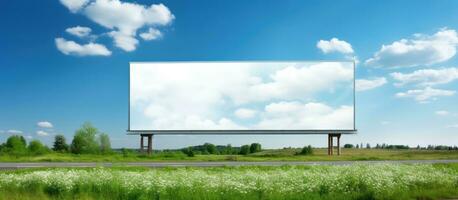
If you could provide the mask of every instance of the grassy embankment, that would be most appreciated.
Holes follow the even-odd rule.
[[[295,167],[290,166],[276,167],[230,167],[208,168],[167,168],[157,169],[135,168],[51,169],[34,169],[0,172],[0,199],[179,199],[243,199],[247,200],[258,199],[433,199],[458,198],[458,164],[415,165],[395,164],[357,165],[347,166],[317,166]]]
[[[374,149],[342,149],[342,156],[327,156],[327,149],[314,149],[314,154],[305,156],[295,155],[301,149],[279,149],[277,150],[263,150],[262,152],[246,155],[196,155],[193,157],[189,157],[179,151],[173,152],[161,152],[148,156],[143,154],[133,153],[126,154],[118,153],[114,153],[106,155],[85,154],[79,155],[67,153],[49,153],[44,155],[34,156],[20,156],[0,155],[0,162],[138,162],[155,161],[159,162],[164,161],[253,161],[327,161],[350,160],[356,161],[365,160],[419,160],[442,159],[458,159],[458,151],[428,150],[414,150],[416,149],[402,150]]]

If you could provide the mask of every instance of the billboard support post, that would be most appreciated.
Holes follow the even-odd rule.
[[[334,147],[338,148],[337,149],[337,155],[339,155],[341,154],[340,139],[341,135],[340,133],[338,134],[328,134],[328,155],[333,155],[334,151]],[[337,146],[334,146],[334,138],[338,139],[337,140]]]
[[[147,146],[146,144],[147,149],[147,153],[149,156],[152,152],[152,142],[153,134],[141,134],[140,137],[140,152],[145,152],[144,137],[148,138],[147,139]]]

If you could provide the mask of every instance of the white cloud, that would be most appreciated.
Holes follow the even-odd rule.
[[[38,127],[45,128],[53,128],[53,126],[51,122],[47,121],[40,121],[42,122],[38,122],[37,125]]]
[[[92,42],[87,44],[81,45],[73,41],[68,41],[62,38],[56,38],[55,41],[58,50],[67,55],[88,56],[107,56],[111,55],[111,51],[108,50],[105,46],[101,44],[93,43]]]
[[[246,119],[253,118],[256,114],[257,113],[256,110],[243,108],[241,108],[237,109],[234,113],[238,118],[242,119]]]
[[[411,73],[403,73],[397,72],[391,73],[392,78],[399,82],[394,84],[397,86],[402,86],[408,84],[415,84],[418,86],[431,86],[448,83],[458,79],[458,68],[446,68],[442,69],[425,69],[417,70]]]
[[[22,134],[23,132],[19,130],[17,130],[11,129],[6,132],[9,134]]]
[[[406,92],[400,92],[396,94],[396,97],[403,98],[412,98],[421,103],[426,103],[430,101],[428,100],[435,100],[440,96],[451,96],[455,94],[455,91],[451,90],[448,90],[436,89],[429,87],[424,88],[426,89],[419,89],[409,90]]]
[[[383,125],[388,125],[392,123],[389,121],[381,121],[380,124]]]
[[[72,12],[74,13],[77,12],[90,1],[88,0],[60,0],[61,3],[65,6]]]
[[[87,27],[77,26],[75,27],[67,28],[66,31],[68,33],[78,37],[85,37],[89,36],[92,30],[89,28]]]
[[[356,91],[364,91],[373,89],[381,86],[387,83],[387,81],[385,77],[376,77],[378,78],[366,79],[357,79],[356,82]]]
[[[162,34],[159,30],[153,28],[149,28],[147,32],[144,32],[140,34],[140,38],[141,37],[145,40],[149,41],[150,40],[154,40],[159,38],[163,35]]]
[[[25,138],[30,140],[30,139],[34,138],[32,136],[28,135],[26,136],[25,137]]]
[[[428,65],[446,61],[453,57],[456,53],[456,47],[458,43],[458,37],[455,30],[445,28],[432,35],[415,34],[413,39],[402,39],[391,44],[387,45],[382,45],[381,49],[373,55],[373,57],[365,61],[366,64],[370,66],[393,67],[403,67],[423,65]]]
[[[49,134],[47,132],[40,130],[36,132],[37,135],[42,136],[48,136]]]
[[[458,124],[452,124],[445,127],[449,128],[458,128]]]
[[[435,114],[440,116],[444,116],[449,114],[449,112],[444,110],[438,110],[440,111],[436,111]]]
[[[295,101],[272,103],[266,106],[263,114],[263,118],[256,127],[263,129],[275,129],[279,127],[288,127],[288,129],[314,129],[318,130],[333,129],[351,129],[353,126],[353,108],[350,106],[342,106],[337,108],[333,108],[323,103],[318,103],[314,102],[310,103],[303,103]]]
[[[109,34],[114,40],[116,46],[126,51],[134,51],[139,42],[136,38],[138,29],[145,27],[150,28],[148,32],[139,35],[146,40],[150,40],[159,37],[157,30],[151,28],[154,27],[169,25],[175,17],[165,5],[161,4],[152,4],[149,6],[128,2],[122,2],[119,0],[89,0],[84,3],[79,2],[77,5],[75,5],[60,1],[73,12],[81,13],[96,23],[110,30]]]
[[[322,52],[326,54],[334,52],[338,52],[344,54],[351,54],[354,52],[351,45],[347,42],[342,40],[340,40],[337,38],[332,38],[332,39],[328,41],[326,40],[322,40],[318,41],[317,45],[316,45]]]

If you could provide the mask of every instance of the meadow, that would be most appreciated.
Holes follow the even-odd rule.
[[[458,197],[458,164],[438,164],[434,165],[426,164],[419,165],[396,164],[384,164],[368,165],[357,164],[345,166],[316,166],[248,167],[192,168],[167,168],[157,169],[135,168],[92,168],[84,169],[64,168],[38,169],[0,172],[0,199],[149,199],[243,199],[247,200],[256,199],[423,199],[454,198]]]
[[[76,154],[52,152],[40,155],[26,155],[18,156],[7,154],[0,155],[0,162],[141,162],[150,161],[154,162],[169,161],[262,161],[330,161],[349,160],[353,161],[368,160],[405,160],[458,159],[458,150],[452,150],[398,149],[342,149],[342,155],[338,156],[327,156],[327,149],[319,148],[313,148],[313,155],[298,155],[300,148],[287,148],[283,149],[267,149],[256,153],[245,155],[236,155],[200,154],[190,157],[180,151],[158,151],[150,155],[143,154],[131,151],[126,153],[118,152],[113,152],[109,154]]]

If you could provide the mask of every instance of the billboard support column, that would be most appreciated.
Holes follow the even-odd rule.
[[[140,152],[144,152],[144,135],[142,135],[144,134],[140,135]]]
[[[148,147],[147,151],[148,155],[151,155],[152,151],[152,139],[153,135],[151,134],[149,135],[148,136],[148,145],[147,149]]]
[[[337,155],[339,155],[341,154],[340,141],[341,134],[328,134],[328,155],[333,155],[334,149],[334,136],[337,140],[337,147],[336,145],[337,151]]]

